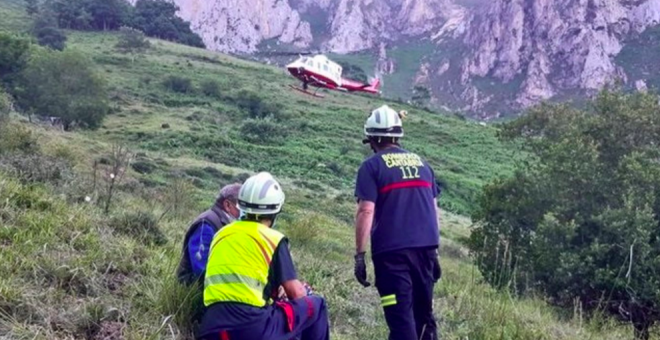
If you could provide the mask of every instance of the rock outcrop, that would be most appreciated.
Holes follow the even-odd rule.
[[[310,24],[302,20],[299,13],[290,7],[287,1],[277,0],[174,0],[180,8],[179,14],[183,19],[191,22],[192,29],[201,36],[208,48],[224,52],[236,52],[248,53],[257,51],[257,45],[264,40],[276,38],[280,41],[302,47],[308,46],[312,41]]]
[[[471,16],[464,40],[465,45],[474,51],[471,58],[465,62],[462,68],[464,82],[475,77],[489,77],[506,84],[518,76],[524,79],[516,102],[524,107],[553,96],[557,91],[575,89],[590,91],[599,89],[617,79],[625,80],[625,74],[615,63],[613,58],[621,51],[624,39],[632,32],[640,32],[660,21],[660,0],[635,1],[621,0],[495,0],[487,7]]]
[[[347,53],[368,50],[373,53],[376,70],[364,70],[388,75],[410,67],[391,56],[390,50],[402,43],[424,39],[438,46],[420,61],[417,74],[410,75],[410,80],[428,86],[438,97],[433,102],[479,112],[479,116],[496,116],[506,101],[506,110],[523,108],[567,92],[588,94],[618,79],[626,81],[628,77],[615,59],[629,38],[654,25],[660,25],[660,0],[174,0],[181,9],[179,13],[203,39],[210,49],[233,53],[255,53],[266,39],[307,49]]]

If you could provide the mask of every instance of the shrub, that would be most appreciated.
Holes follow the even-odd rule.
[[[13,175],[25,182],[30,183],[38,182],[58,185],[70,180],[73,178],[73,173],[70,165],[62,159],[57,158],[40,154],[13,153],[0,157],[0,169]]]
[[[180,9],[175,3],[171,3],[167,1],[143,0],[137,0],[134,4],[132,19],[129,25],[144,32],[149,36],[155,37],[166,40],[174,41],[191,46],[204,48],[205,46],[200,36],[190,30],[190,24],[184,21],[175,14]]]
[[[163,196],[164,200],[163,204],[173,217],[178,218],[187,217],[192,212],[194,212],[196,207],[194,194],[195,190],[191,181],[181,178],[177,178],[170,182]]]
[[[34,23],[33,32],[34,36],[36,36],[38,44],[44,46],[60,51],[65,48],[67,38],[63,31],[59,29],[56,19],[51,11],[44,11],[39,14]]]
[[[151,45],[149,41],[144,34],[144,33],[139,30],[133,28],[127,27],[120,27],[120,33],[119,40],[115,47],[123,53],[132,53],[130,54],[142,53],[149,49]]]
[[[254,119],[267,117],[280,118],[281,114],[281,108],[279,104],[265,102],[257,93],[244,90],[237,95],[236,102],[237,106],[247,112],[249,117]]]
[[[248,119],[244,121],[240,128],[241,135],[248,142],[260,144],[277,144],[284,141],[287,134],[286,128],[279,124],[272,117],[265,117],[267,118]]]
[[[149,174],[153,172],[157,167],[154,163],[149,160],[145,159],[139,159],[134,162],[131,163],[131,167],[137,172],[141,174]]]
[[[24,69],[29,53],[30,44],[27,39],[19,38],[4,33],[0,33],[0,79],[6,83],[12,83],[20,72]]]
[[[570,308],[577,302],[587,311],[604,312],[631,322],[637,339],[649,339],[649,330],[660,318],[660,301],[657,270],[660,259],[657,232],[660,221],[660,183],[659,146],[660,107],[656,96],[648,94],[626,94],[604,90],[593,103],[593,112],[580,111],[563,105],[543,105],[533,109],[525,116],[504,126],[500,136],[506,139],[524,141],[523,148],[533,156],[529,161],[520,163],[514,177],[498,180],[485,187],[473,218],[479,223],[471,235],[469,245],[485,278],[494,286],[515,288],[521,291],[535,288],[559,306]]]
[[[4,92],[0,86],[0,121],[6,118],[9,114],[11,110],[11,101],[9,95]]]
[[[61,118],[65,131],[75,124],[91,128],[98,128],[109,111],[107,91],[104,80],[95,73],[93,63],[81,53],[73,51],[42,51],[32,57],[23,73],[22,82],[18,97],[20,104],[34,113]]]
[[[184,77],[172,75],[163,80],[163,85],[168,89],[174,92],[181,93],[192,93],[194,89],[192,85],[191,79]]]
[[[220,86],[218,82],[214,80],[206,80],[201,83],[201,90],[204,95],[211,97],[219,97],[220,95]]]
[[[137,211],[139,212],[124,212],[121,214],[112,218],[109,223],[109,227],[120,234],[132,237],[140,242],[146,242],[147,244],[158,245],[163,245],[167,243],[167,238],[158,225],[159,222],[151,212]]]
[[[39,151],[39,146],[37,142],[37,137],[33,134],[31,130],[19,124],[10,122],[0,123],[0,154],[16,152],[31,153],[35,153]]]

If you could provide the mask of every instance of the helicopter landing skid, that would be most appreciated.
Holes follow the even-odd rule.
[[[291,88],[308,95],[319,98],[324,98],[324,96],[322,95],[317,94],[318,89],[314,92],[313,93],[299,87],[293,85],[289,85]]]

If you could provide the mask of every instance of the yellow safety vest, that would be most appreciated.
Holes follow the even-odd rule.
[[[236,221],[222,228],[213,238],[205,275],[204,303],[206,307],[218,302],[239,302],[258,307],[262,307],[268,304],[269,295],[265,290],[268,280],[268,275],[271,262],[276,249],[284,235],[257,222],[243,221]]]

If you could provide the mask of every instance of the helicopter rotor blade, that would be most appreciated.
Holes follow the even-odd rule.
[[[273,51],[271,52],[267,51],[264,51],[260,52],[255,52],[254,55],[265,56],[296,56],[305,55],[318,54],[317,52],[309,51]]]

